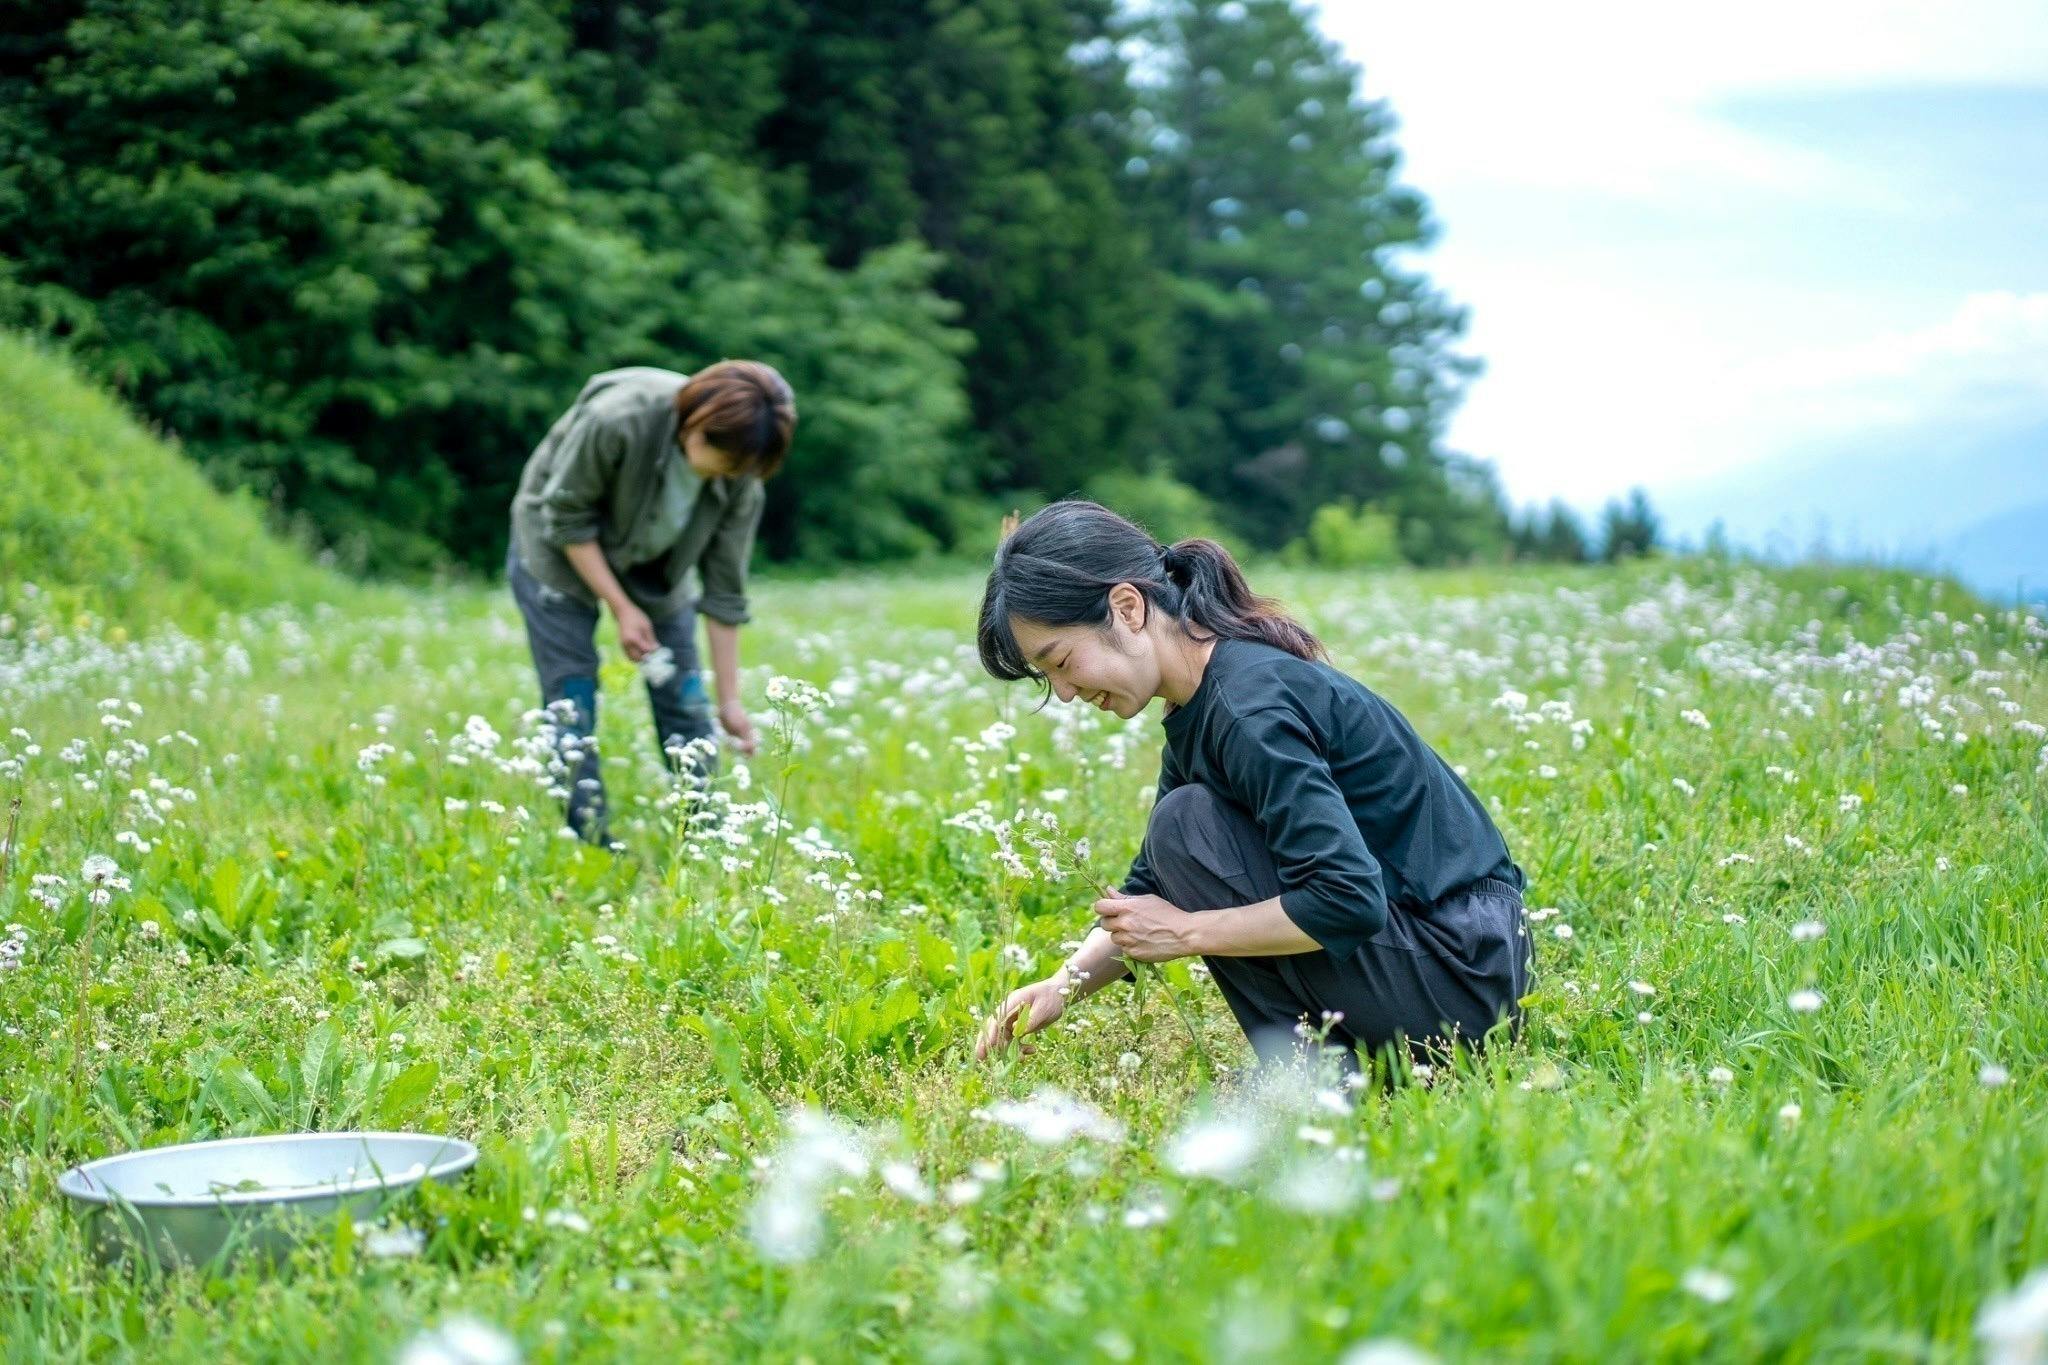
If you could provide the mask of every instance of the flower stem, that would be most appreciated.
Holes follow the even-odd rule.
[[[1142,1026],[1145,973],[1150,972],[1163,989],[1171,1007],[1182,1024],[1195,1051],[1205,1079],[1214,1080],[1213,1062],[1176,987],[1165,976],[1158,964],[1143,962],[1125,956],[1123,960],[1138,992],[1139,1018]],[[1118,894],[1098,877],[1083,873],[1104,899]]]
[[[11,868],[19,816],[22,804],[22,797],[17,793],[10,802],[8,831],[4,846],[0,846],[0,890],[4,890],[11,874]]]
[[[73,1050],[71,1066],[72,1075],[83,1082],[82,1064],[84,1035],[89,1007],[90,967],[97,920],[98,906],[88,892],[88,919],[79,947],[79,977],[73,1027]]]

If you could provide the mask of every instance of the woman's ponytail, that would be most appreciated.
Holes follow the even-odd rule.
[[[1109,621],[1109,591],[1126,582],[1143,592],[1152,608],[1166,612],[1197,639],[1228,638],[1267,644],[1309,661],[1328,658],[1322,642],[1270,599],[1253,594],[1229,552],[1211,539],[1188,539],[1167,548],[1125,518],[1091,501],[1071,500],[1052,504],[1021,523],[999,546],[983,597],[977,640],[984,668],[1005,681],[1041,676],[1019,648],[1010,622],[1014,616],[1052,626],[1083,624],[1101,628]]]
[[[1274,599],[1254,595],[1235,560],[1223,546],[1210,539],[1194,538],[1175,543],[1164,551],[1163,560],[1169,578],[1182,590],[1180,617],[1184,623],[1211,637],[1256,640],[1308,660],[1327,659],[1327,650],[1313,633],[1287,615]]]

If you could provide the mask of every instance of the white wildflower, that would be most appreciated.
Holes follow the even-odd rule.
[[[1363,1178],[1356,1162],[1341,1160],[1333,1155],[1320,1155],[1295,1163],[1274,1183],[1269,1192],[1275,1202],[1299,1212],[1318,1215],[1331,1215],[1343,1212],[1355,1204],[1362,1193]]]
[[[1025,1101],[1001,1101],[972,1112],[972,1117],[1017,1130],[1034,1142],[1044,1145],[1055,1145],[1083,1137],[1109,1142],[1119,1141],[1123,1134],[1122,1126],[1089,1105],[1057,1089],[1042,1088]]]
[[[1437,1358],[1426,1351],[1398,1338],[1372,1338],[1353,1345],[1339,1359],[1336,1365],[1437,1365]]]
[[[458,1315],[447,1319],[436,1329],[416,1335],[406,1346],[398,1358],[398,1365],[517,1365],[521,1358],[516,1342],[498,1329],[475,1318]]]
[[[879,1172],[885,1186],[900,1197],[922,1204],[932,1202],[932,1192],[923,1180],[915,1166],[903,1161],[889,1161],[880,1165]]]
[[[1166,1155],[1168,1165],[1180,1175],[1231,1183],[1240,1178],[1257,1157],[1261,1143],[1259,1130],[1249,1122],[1234,1118],[1206,1118],[1197,1120],[1182,1129],[1169,1143]]]
[[[665,645],[660,645],[641,657],[638,666],[643,678],[650,686],[660,687],[670,681],[678,671],[673,650]]]
[[[1725,1273],[1705,1267],[1696,1267],[1687,1271],[1680,1282],[1685,1290],[1705,1302],[1712,1304],[1724,1303],[1733,1297],[1736,1291],[1736,1285],[1733,1279]]]
[[[420,1230],[403,1225],[393,1227],[373,1226],[364,1230],[360,1241],[365,1255],[378,1260],[417,1256],[425,1246],[425,1236]]]
[[[1162,1224],[1168,1220],[1169,1211],[1164,1204],[1156,1200],[1149,1200],[1132,1205],[1124,1212],[1123,1223],[1128,1228],[1143,1228]]]
[[[2014,1289],[1985,1303],[1976,1320],[1976,1335],[1986,1343],[1986,1365],[2037,1365],[2048,1358],[2048,1267],[2034,1270]]]

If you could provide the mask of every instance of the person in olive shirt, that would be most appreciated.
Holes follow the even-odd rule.
[[[569,774],[568,823],[585,840],[609,843],[604,792],[594,740],[599,683],[595,632],[601,606],[611,609],[624,653],[642,667],[659,741],[670,758],[707,775],[715,765],[714,723],[699,668],[694,617],[703,612],[719,700],[718,721],[742,753],[753,753],[757,740],[739,692],[738,628],[750,619],[745,590],[748,561],[763,506],[763,481],[779,469],[794,435],[795,411],[792,389],[774,369],[758,362],[725,360],[690,376],[653,366],[616,369],[593,376],[528,459],[513,504],[506,576],[525,623],[544,703],[556,714],[558,745]]]
[[[1497,1024],[1518,1035],[1533,962],[1521,896],[1526,881],[1483,805],[1391,704],[1328,663],[1320,641],[1250,589],[1227,551],[1209,539],[1164,546],[1114,512],[1085,501],[1055,503],[1024,522],[1000,545],[980,609],[979,646],[985,669],[1002,680],[1037,679],[1063,702],[1085,701],[1128,720],[1163,698],[1166,739],[1158,788],[1145,839],[1120,893],[1095,902],[1099,923],[1056,973],[1011,993],[978,1040],[981,1057],[1054,1022],[1069,1005],[1130,971],[1120,957],[1149,963],[1200,955],[1261,1060],[1292,1055],[1301,1023],[1342,1047],[1345,1066],[1403,1047],[1415,1061],[1461,1044],[1479,1047]]]

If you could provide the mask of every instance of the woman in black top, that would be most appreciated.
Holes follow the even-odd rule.
[[[1520,872],[1483,805],[1392,705],[1329,664],[1320,641],[1250,589],[1228,552],[1211,540],[1188,540],[1166,548],[1130,522],[1093,503],[1070,500],[1042,509],[1000,545],[981,607],[978,635],[983,665],[999,679],[1039,679],[1063,702],[1085,701],[1128,719],[1164,699],[1166,740],[1159,787],[1143,846],[1119,895],[1095,902],[1100,923],[1058,972],[1012,993],[980,1039],[979,1056],[1052,1023],[1069,1005],[1127,972],[1121,958],[1155,962],[1200,955],[1261,1058],[1291,1053],[1300,1026],[1368,1055],[1402,1041],[1417,1058],[1457,1040],[1477,1046],[1498,1023],[1518,1033],[1531,965]]]

